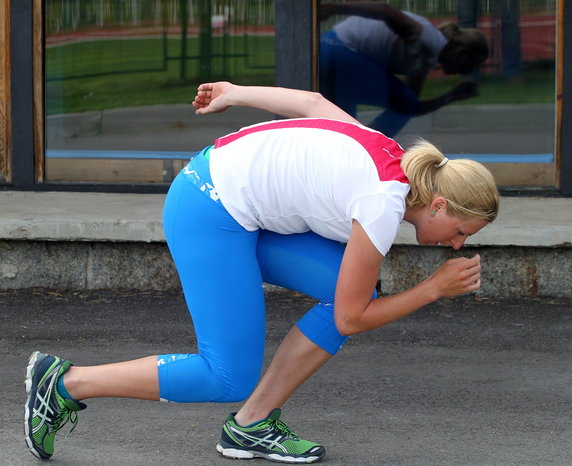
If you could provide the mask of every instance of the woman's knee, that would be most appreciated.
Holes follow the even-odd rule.
[[[260,378],[260,370],[249,370],[247,371],[238,371],[230,376],[226,375],[224,383],[224,394],[222,399],[216,401],[229,402],[241,402],[247,399],[253,392]]]
[[[223,363],[215,363],[198,354],[171,354],[167,355],[160,355],[158,359],[158,371],[161,400],[177,402],[233,402],[242,401],[250,396],[259,380],[262,366],[262,357],[259,364],[251,362],[249,366],[236,360]]]

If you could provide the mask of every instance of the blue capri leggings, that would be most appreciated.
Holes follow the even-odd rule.
[[[267,282],[304,293],[320,301],[296,325],[313,342],[331,354],[335,354],[347,339],[338,332],[334,322],[334,299],[336,283],[344,248],[340,243],[326,239],[313,233],[283,235],[264,230],[248,231],[238,224],[217,199],[210,177],[207,160],[202,152],[176,177],[168,193],[164,208],[164,224],[166,239],[180,277],[186,301],[192,317],[198,341],[198,354],[162,354],[158,359],[160,394],[162,400],[178,402],[233,402],[243,400],[251,394],[261,375],[265,342],[265,307],[262,283]]]

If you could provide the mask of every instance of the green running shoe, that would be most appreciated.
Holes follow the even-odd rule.
[[[55,356],[44,354],[36,351],[30,357],[26,373],[26,390],[28,395],[25,410],[25,426],[26,442],[32,454],[41,459],[48,459],[53,455],[55,435],[68,421],[72,423],[71,433],[77,422],[77,411],[85,409],[86,405],[80,402],[63,398],[58,392],[56,387],[58,378],[68,370],[72,363]]]
[[[235,413],[230,414],[227,418],[222,430],[221,438],[217,446],[217,450],[223,457],[238,459],[249,459],[257,457],[264,458],[270,461],[286,463],[313,463],[319,461],[325,454],[324,447],[316,443],[300,439],[297,435],[293,433],[285,423],[280,420],[281,410],[276,408],[270,414],[268,418],[248,427],[242,427],[237,424],[234,418]]]

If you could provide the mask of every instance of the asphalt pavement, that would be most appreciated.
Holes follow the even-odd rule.
[[[382,329],[355,337],[284,405],[283,419],[301,436],[324,444],[327,451],[323,465],[572,465],[572,299],[483,300],[471,296],[440,301]],[[117,291],[69,292],[41,289],[0,293],[0,365],[4,381],[1,398],[0,465],[21,466],[42,463],[28,452],[23,438],[24,371],[29,354],[36,349],[64,356],[79,365],[112,362],[165,352],[192,352],[195,346],[192,325],[180,293]],[[240,404],[173,404],[121,399],[88,399],[88,409],[80,413],[78,426],[68,438],[59,435],[51,465],[237,465],[219,456],[214,448],[226,413],[237,410]],[[307,298],[289,291],[268,292],[267,361],[289,328],[313,302]],[[258,458],[253,464],[270,464]]]

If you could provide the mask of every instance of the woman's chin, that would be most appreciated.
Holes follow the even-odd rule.
[[[438,246],[439,244],[438,242],[432,241],[428,241],[420,240],[418,239],[417,241],[419,245],[424,246]]]

